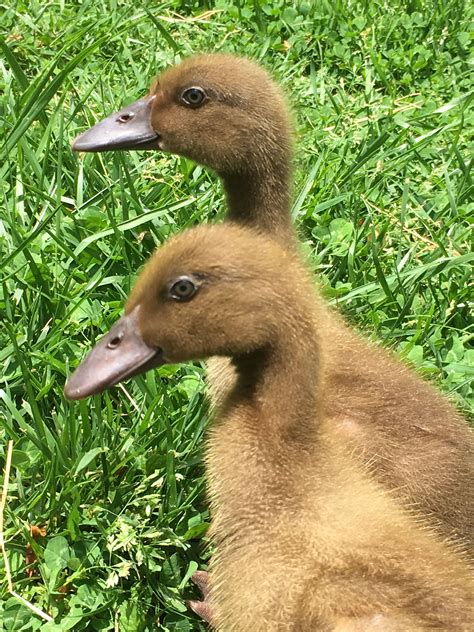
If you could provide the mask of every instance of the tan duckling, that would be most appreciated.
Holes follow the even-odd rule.
[[[104,151],[118,149],[157,149],[188,157],[212,169],[222,177],[228,203],[228,219],[263,229],[287,242],[293,238],[290,213],[290,195],[292,132],[289,114],[282,92],[264,70],[248,59],[222,54],[210,54],[192,57],[164,72],[152,85],[148,96],[111,115],[75,139],[73,149],[77,151]]]
[[[217,355],[231,357],[238,377],[209,430],[206,460],[212,511],[212,535],[218,551],[211,563],[209,600],[215,628],[228,632],[360,630],[422,631],[435,629],[465,631],[472,629],[474,585],[462,556],[456,553],[400,506],[353,457],[332,419],[332,385],[327,380],[327,358],[333,353],[333,312],[317,297],[312,282],[295,258],[274,242],[247,229],[225,225],[195,228],[172,239],[154,255],[139,278],[126,306],[125,314],[95,348],[66,384],[65,395],[77,400],[154,366]]]
[[[210,54],[193,57],[164,72],[153,85],[148,96],[112,115],[75,140],[74,149],[82,151],[103,151],[109,149],[161,149],[187,156],[212,168],[222,177],[229,207],[228,218],[235,222],[256,226],[262,233],[278,237],[291,250],[296,245],[290,219],[291,129],[286,103],[279,89],[265,71],[251,61],[229,55]],[[334,425],[353,442],[355,451],[373,470],[379,481],[398,494],[407,505],[416,507],[441,534],[472,546],[474,542],[474,514],[473,437],[465,421],[444,397],[384,351],[374,348],[348,330],[335,316],[329,335],[332,343],[326,371],[332,394],[329,410]],[[225,360],[212,363],[211,393],[215,399],[233,383],[233,373]]]

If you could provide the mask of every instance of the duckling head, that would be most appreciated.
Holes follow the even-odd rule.
[[[285,101],[278,87],[264,70],[250,60],[225,54],[205,54],[192,57],[164,72],[153,84],[148,95],[105,119],[78,137],[72,145],[75,151],[103,151],[121,149],[160,149],[190,158],[209,167],[222,175],[241,173],[256,169],[264,171],[265,165],[279,159],[286,162],[291,148],[291,127]]]
[[[75,400],[103,391],[123,380],[163,364],[200,359],[215,355],[239,357],[270,346],[280,337],[281,322],[290,320],[286,304],[295,302],[295,282],[291,273],[293,258],[275,243],[247,229],[231,225],[197,227],[174,237],[155,253],[142,272],[127,302],[124,315],[98,343],[69,379],[64,390],[66,398]]]

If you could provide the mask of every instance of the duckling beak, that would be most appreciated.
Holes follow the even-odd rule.
[[[151,123],[151,114],[152,104],[155,96],[151,95],[135,102],[123,109],[109,116],[76,138],[71,146],[74,151],[89,152],[96,152],[125,149],[158,149],[159,136],[153,129]]]
[[[137,306],[127,315],[123,316],[97,344],[69,378],[64,388],[64,394],[67,399],[78,400],[101,392],[112,387],[119,382],[159,366],[165,363],[161,349],[151,347],[145,343],[139,332],[138,320],[139,306]]]

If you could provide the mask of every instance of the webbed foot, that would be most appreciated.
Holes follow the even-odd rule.
[[[205,621],[212,625],[212,611],[208,600],[209,590],[209,573],[205,571],[196,571],[191,578],[194,584],[198,587],[202,594],[203,600],[188,600],[187,603],[191,610]]]

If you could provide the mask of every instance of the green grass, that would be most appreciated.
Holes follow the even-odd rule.
[[[76,155],[70,151],[70,139],[97,119],[144,94],[154,73],[195,51],[231,50],[259,60],[283,84],[293,105],[299,133],[293,211],[304,248],[328,295],[364,331],[394,348],[457,401],[464,411],[472,410],[473,336],[469,315],[471,260],[469,242],[473,208],[472,159],[472,99],[468,53],[473,20],[467,3],[455,1],[289,2],[167,1],[141,9],[132,1],[96,0],[11,3],[2,15],[1,109],[0,212],[1,327],[0,332],[0,434],[3,454],[8,439],[14,439],[13,465],[4,525],[14,590],[55,618],[48,624],[9,594],[1,561],[0,630],[197,630],[205,628],[187,611],[183,600],[193,594],[188,578],[197,566],[205,568],[207,515],[201,450],[207,418],[201,366],[167,367],[83,403],[68,404],[61,393],[66,377],[92,344],[117,319],[136,274],[156,245],[183,227],[223,217],[223,195],[213,175],[183,159],[156,153]],[[47,535],[32,540],[29,525],[44,527]],[[37,557],[27,568],[24,554],[29,543]]]

